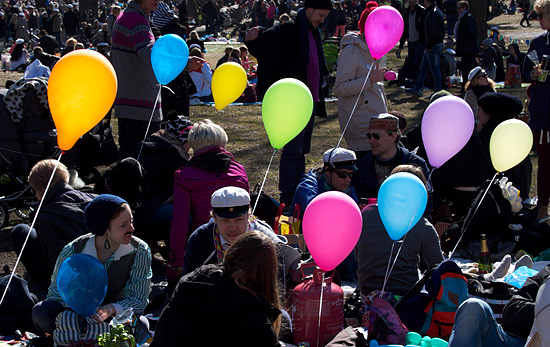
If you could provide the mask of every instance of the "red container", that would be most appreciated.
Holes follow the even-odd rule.
[[[333,274],[323,280],[324,271],[316,268],[312,276],[304,277],[304,282],[295,287],[292,294],[292,309],[293,339],[295,344],[302,342],[309,342],[312,347],[319,347],[324,346],[334,338],[344,327],[344,298],[343,291],[340,286],[332,283],[332,278]],[[320,329],[320,333],[318,335],[321,288],[323,289]]]

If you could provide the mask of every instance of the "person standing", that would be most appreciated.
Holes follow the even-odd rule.
[[[288,207],[291,203],[295,190],[302,176],[305,172],[305,154],[309,154],[315,114],[322,117],[326,117],[326,113],[322,88],[322,80],[328,73],[324,56],[319,28],[332,9],[332,4],[330,0],[306,0],[302,9],[298,10],[296,20],[283,23],[266,30],[255,27],[250,29],[245,36],[245,43],[251,54],[258,59],[258,91],[260,100],[271,85],[279,79],[290,77],[299,79],[307,85],[312,94],[314,102],[314,111],[305,129],[283,148],[280,162],[279,179],[280,201]]]
[[[548,206],[550,198],[550,182],[548,178],[550,174],[550,97],[550,78],[540,78],[543,70],[548,70],[548,67],[542,67],[541,64],[535,65],[531,59],[525,59],[523,69],[523,78],[527,81],[532,83],[531,87],[531,99],[529,105],[529,111],[530,117],[529,124],[534,134],[534,140],[536,147],[538,158],[537,185],[539,212],[538,216],[540,221],[548,218]],[[550,2],[543,0],[538,0],[535,4],[535,11],[537,12],[541,29],[547,30],[532,40],[527,53],[535,51],[539,61],[543,61],[543,57],[550,54]]]
[[[63,22],[65,29],[67,38],[68,37],[72,37],[77,36],[79,27],[79,19],[78,14],[74,11],[73,10],[73,5],[68,3],[67,7],[67,11],[64,15],[63,18]]]
[[[404,30],[400,42],[399,47],[397,51],[399,55],[406,41],[408,41],[408,57],[411,68],[410,70],[415,72],[418,71],[425,49],[425,43],[426,43],[424,26],[425,26],[426,9],[417,3],[417,0],[408,0],[408,7],[405,11],[404,17]]]
[[[479,44],[477,34],[477,26],[476,21],[469,11],[469,1],[459,1],[457,4],[457,8],[459,15],[458,21],[455,26],[456,50],[456,55],[461,57],[461,71],[462,79],[461,92],[464,92],[465,85],[468,80],[468,75],[473,68],[477,66],[476,56],[479,51]]]
[[[443,10],[445,14],[446,18],[447,26],[447,32],[448,38],[452,40],[455,34],[454,33],[454,29],[456,24],[457,18],[457,0],[446,0],[443,4]]]
[[[418,96],[422,96],[422,91],[424,87],[424,83],[429,69],[432,75],[434,84],[434,92],[439,92],[442,88],[440,65],[441,54],[443,47],[443,39],[445,35],[444,24],[444,17],[443,13],[436,5],[434,0],[425,0],[426,10],[425,32],[426,42],[426,47],[420,66],[418,75],[415,86],[407,90]]]

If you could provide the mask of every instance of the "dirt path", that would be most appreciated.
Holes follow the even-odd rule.
[[[498,26],[500,34],[513,39],[524,40],[531,40],[535,37],[544,32],[540,27],[539,21],[530,21],[531,26],[527,27],[523,27],[519,24],[522,17],[522,13],[517,13],[513,15],[501,15],[492,19],[492,20],[488,22],[488,26]],[[526,50],[528,44],[520,45],[521,50]],[[510,41],[506,41],[507,43]]]

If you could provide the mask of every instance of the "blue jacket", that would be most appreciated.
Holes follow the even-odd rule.
[[[533,70],[533,62],[528,58],[524,60],[523,70],[523,78],[525,81],[534,82],[531,88],[531,97],[529,105],[530,120],[529,125],[533,130],[550,129],[550,76],[545,82],[535,81],[531,79],[531,73]],[[545,33],[540,35],[533,39],[527,52],[536,51],[540,62],[542,60],[543,55],[550,55],[550,35],[548,31]],[[540,139],[533,139],[538,142]]]
[[[352,185],[355,187],[359,199],[364,198],[377,198],[379,187],[374,165],[375,157],[371,152],[369,152],[363,156],[357,164],[358,170],[352,181]],[[403,164],[413,164],[421,168],[427,180],[428,190],[428,200],[426,209],[423,215],[427,218],[433,209],[433,190],[430,177],[430,172],[425,160],[405,148],[398,146],[396,156],[392,159],[394,167]]]
[[[292,203],[290,211],[294,213],[296,204],[299,204],[300,208],[299,219],[303,219],[303,215],[306,208],[315,197],[324,192],[333,190],[327,182],[324,174],[319,170],[311,170],[303,176],[296,190]],[[357,195],[353,186],[350,186],[344,193],[348,194],[354,201],[358,202]]]

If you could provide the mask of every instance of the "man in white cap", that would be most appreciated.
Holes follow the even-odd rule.
[[[72,4],[68,4],[67,6],[67,10],[64,15],[63,18],[63,22],[65,29],[67,37],[72,37],[77,35],[79,26],[79,18],[77,13],[73,10],[73,6]]]
[[[296,189],[290,210],[293,214],[297,207],[299,211],[298,216],[299,220],[303,218],[303,213],[311,201],[318,195],[327,191],[335,190],[343,192],[347,194],[357,202],[358,201],[354,187],[351,186],[351,179],[357,170],[356,161],[356,156],[353,151],[340,147],[336,147],[326,151],[323,156],[323,168],[312,170],[305,174]]]
[[[186,275],[202,265],[221,262],[228,248],[236,238],[250,230],[255,230],[264,233],[276,243],[282,246],[286,246],[287,241],[285,237],[276,235],[268,224],[253,217],[249,214],[250,204],[250,195],[246,190],[236,187],[228,186],[217,190],[211,195],[212,215],[211,220],[194,231],[189,238],[184,258],[183,275]],[[285,270],[295,281],[300,279],[294,277],[291,268],[296,270],[300,255],[295,251],[290,255],[282,251],[282,257],[293,260],[285,260]],[[289,247],[285,247],[286,252],[292,251]]]
[[[429,169],[424,159],[414,153],[399,145],[401,136],[399,125],[399,120],[396,116],[382,112],[377,118],[372,118],[369,123],[369,127],[367,137],[372,149],[372,151],[363,156],[357,164],[358,169],[357,174],[353,177],[352,184],[355,188],[359,198],[377,198],[379,188],[382,183],[390,174],[395,167],[402,164],[412,164],[421,168],[427,180],[428,194],[429,198],[424,215],[426,217],[430,214],[433,206],[433,191],[430,179]]]

